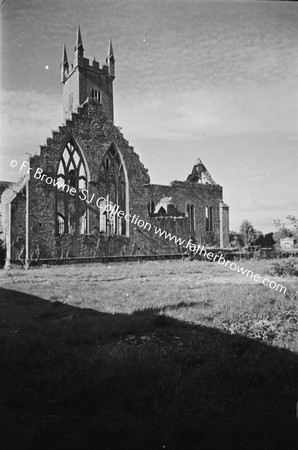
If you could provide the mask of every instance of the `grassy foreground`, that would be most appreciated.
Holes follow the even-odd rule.
[[[205,449],[298,450],[298,423],[295,413],[298,396],[298,279],[273,278],[288,288],[285,296],[214,263],[194,261],[155,262],[63,267],[5,271],[0,271],[0,338],[1,364],[0,379],[1,449],[82,450],[88,449],[189,450]],[[261,276],[271,263],[247,261],[242,264]]]

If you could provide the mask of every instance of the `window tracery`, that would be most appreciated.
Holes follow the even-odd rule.
[[[86,203],[79,199],[80,192],[87,187],[86,167],[80,151],[72,142],[68,142],[63,151],[58,166],[56,177],[57,181],[56,202],[56,230],[57,234],[83,234],[87,233],[87,212]]]

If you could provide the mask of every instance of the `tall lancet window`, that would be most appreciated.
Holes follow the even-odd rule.
[[[87,185],[86,167],[80,151],[73,142],[69,142],[65,147],[62,153],[58,166],[56,178],[58,183],[56,193],[56,228],[57,234],[69,233],[70,234],[83,234],[87,233],[87,212],[86,203],[79,198],[82,189],[86,189]]]
[[[100,167],[99,178],[99,190],[100,196],[105,198],[101,203],[101,207],[99,217],[99,230],[104,233],[126,235],[126,222],[124,217],[118,217],[118,211],[122,211],[126,214],[126,185],[124,168],[119,153],[114,146],[111,146],[104,156],[103,161]]]
[[[212,206],[207,206],[205,209],[206,228],[206,231],[209,232],[213,231],[213,215]]]
[[[189,230],[190,232],[194,232],[195,230],[195,209],[194,205],[188,204],[187,207],[187,215],[189,219]]]

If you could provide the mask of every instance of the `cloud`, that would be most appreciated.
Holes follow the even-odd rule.
[[[11,159],[22,160],[26,158],[26,153],[34,154],[39,152],[39,146],[44,145],[47,137],[51,137],[51,130],[57,129],[62,120],[62,115],[61,96],[31,91],[17,90],[19,91],[3,91],[1,95],[2,104],[1,119],[1,170],[0,179],[10,179],[15,177],[15,170],[10,169],[9,163]]]
[[[79,0],[54,0],[47,2],[35,0],[5,2],[3,9],[3,80],[10,89],[22,85],[31,89],[38,85],[56,87],[63,41],[67,44],[69,58],[72,59],[77,21],[80,18],[86,57],[92,57],[94,51],[102,63],[106,55],[108,37],[112,34],[116,53],[117,84],[122,91],[156,93],[156,86],[165,91],[196,90],[243,84],[292,79],[297,78],[297,9],[294,2],[261,2],[183,1],[149,2],[114,0],[90,0],[83,2]],[[54,76],[52,81],[49,73],[43,74],[45,64],[49,64]]]
[[[164,93],[160,92],[156,97],[146,94],[128,97],[120,96],[117,102],[116,119],[128,135],[145,138],[152,138],[183,141],[197,138],[201,136],[235,136],[243,134],[275,131],[292,132],[296,130],[298,119],[298,96],[291,83],[284,84],[273,83],[261,88],[256,86],[236,89],[218,88],[219,89]]]
[[[31,146],[32,152],[35,142],[43,143],[47,135],[61,123],[62,117],[62,100],[61,96],[33,91],[19,90],[15,91],[6,91],[2,92],[2,122],[4,125],[2,131],[2,137],[4,144],[10,146],[14,145]]]

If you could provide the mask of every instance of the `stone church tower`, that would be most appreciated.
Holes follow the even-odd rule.
[[[168,185],[151,185],[148,171],[141,162],[138,155],[113,122],[113,84],[115,77],[115,58],[111,40],[109,45],[106,63],[102,66],[94,59],[91,65],[85,56],[80,28],[78,27],[74,52],[73,63],[69,64],[66,48],[64,45],[61,66],[61,82],[63,90],[63,107],[65,123],[47,139],[45,145],[40,146],[40,153],[21,165],[23,177],[19,182],[5,187],[1,197],[2,225],[6,243],[6,266],[23,261],[28,267],[32,261],[55,263],[65,260],[82,261],[93,260],[100,261],[104,257],[132,257],[136,255],[154,256],[184,253],[186,242],[191,238],[206,246],[226,248],[229,244],[229,207],[223,202],[222,187],[215,183],[202,161],[198,158],[185,181],[175,181]],[[172,239],[159,236],[158,229],[172,235]]]
[[[64,120],[71,118],[72,112],[76,112],[81,105],[86,101],[88,97],[92,98],[102,104],[104,112],[109,120],[113,121],[113,81],[115,77],[115,61],[112,43],[110,39],[108,54],[106,60],[106,64],[101,67],[95,58],[90,66],[89,59],[84,58],[84,51],[81,34],[80,27],[78,27],[75,47],[73,63],[69,65],[66,48],[65,44],[63,50],[61,68],[61,83],[63,87],[63,104]]]

